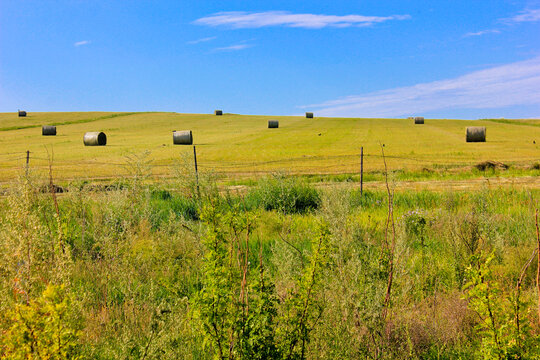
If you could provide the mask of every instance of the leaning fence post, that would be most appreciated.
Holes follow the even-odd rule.
[[[363,194],[363,147],[361,147],[361,151],[360,158],[361,156],[360,173],[360,192],[362,196]]]
[[[27,150],[26,155],[26,164],[25,171],[26,177],[28,177],[29,165],[29,160],[30,152],[31,151]]]

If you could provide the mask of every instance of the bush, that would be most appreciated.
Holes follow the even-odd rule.
[[[261,207],[267,210],[276,210],[287,214],[296,213],[304,213],[318,208],[321,202],[320,194],[316,189],[303,182],[295,178],[278,175],[272,177],[262,179],[256,188],[249,193],[247,197],[247,203],[255,204],[256,207]]]
[[[17,304],[12,312],[12,324],[10,328],[2,339],[2,347],[0,347],[0,359],[76,359],[80,347],[79,342],[80,333],[77,323],[73,317],[70,298],[66,293],[63,286],[48,285],[40,298],[27,304]]]
[[[207,232],[203,240],[205,251],[203,267],[202,288],[192,299],[192,316],[196,320],[205,350],[210,350],[216,359],[306,359],[306,351],[311,339],[310,335],[316,326],[326,305],[322,296],[325,278],[323,275],[329,264],[330,244],[330,233],[326,225],[322,221],[317,227],[317,234],[312,240],[312,252],[308,259],[308,264],[303,268],[301,277],[296,281],[293,289],[280,301],[275,291],[275,282],[267,275],[261,252],[254,268],[248,260],[250,234],[256,226],[256,219],[254,215],[235,208],[225,213],[220,212],[219,208],[209,205],[202,208],[202,218],[207,226]],[[246,239],[242,245],[239,238]]]
[[[405,231],[408,239],[412,242],[418,241],[422,247],[425,245],[426,227],[427,223],[425,215],[421,211],[417,210],[411,210],[404,214],[401,219],[405,226]]]
[[[199,218],[197,201],[194,199],[188,199],[182,196],[174,195],[166,190],[155,190],[151,192],[151,203],[150,201],[153,217],[153,226],[158,227],[162,222],[167,221],[171,212],[180,217],[180,216],[188,220],[198,220]]]

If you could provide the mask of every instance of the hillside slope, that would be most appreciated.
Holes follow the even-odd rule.
[[[444,166],[464,166],[487,160],[526,165],[540,160],[540,129],[538,121],[442,120],[426,120],[425,125],[414,125],[412,120],[388,119],[317,118],[238,115],[217,116],[204,114],[150,113],[93,113],[31,113],[25,118],[18,118],[16,113],[0,113],[0,181],[14,178],[24,164],[27,149],[31,152],[30,165],[38,169],[46,167],[48,154],[54,154],[54,165],[56,176],[61,178],[86,177],[112,177],[123,173],[126,156],[147,152],[154,165],[153,175],[166,175],[170,173],[170,166],[182,158],[192,158],[193,147],[172,145],[172,130],[192,130],[200,168],[211,169],[219,173],[244,174],[278,171],[287,171],[293,173],[349,173],[358,171],[360,147],[364,147],[366,171],[381,169],[383,165],[381,158],[382,143],[391,169],[416,169]],[[466,126],[487,126],[487,143],[465,143],[465,130]],[[83,134],[88,131],[104,131],[108,140],[106,147],[85,147],[82,142]],[[46,137],[41,135],[41,125],[57,123],[57,136]],[[279,119],[279,129],[267,129],[268,119]]]

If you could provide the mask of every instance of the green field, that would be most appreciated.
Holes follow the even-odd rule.
[[[92,113],[32,113],[25,119],[12,114],[0,115],[0,359],[23,359],[33,354],[52,359],[411,359],[540,359],[539,266],[540,120],[426,120],[426,125],[414,125],[412,120],[281,117],[228,115],[221,116],[166,113]],[[192,130],[201,172],[195,178],[192,165],[193,147],[172,144],[172,130]],[[109,139],[106,147],[84,147],[81,139],[86,131],[104,131]],[[487,143],[465,143],[465,128],[470,125],[487,126]],[[41,136],[41,124],[57,124],[58,136]],[[359,189],[360,147],[364,147],[364,189]],[[480,170],[475,166],[488,160],[499,162],[497,169]],[[30,153],[29,176],[16,177],[24,171],[27,149]],[[279,129],[267,129],[267,119],[280,119]],[[53,179],[48,177],[48,157],[52,157]],[[384,172],[383,147],[390,172]]]
[[[0,180],[5,181],[16,177],[24,164],[26,151],[31,151],[30,164],[34,169],[47,168],[48,153],[54,153],[55,176],[60,179],[85,178],[108,178],[123,174],[126,156],[149,151],[155,177],[170,175],[170,166],[181,158],[192,157],[192,147],[172,145],[172,130],[192,130],[200,168],[232,176],[251,176],[277,171],[284,171],[294,174],[341,174],[358,172],[360,147],[364,147],[365,158],[364,165],[367,172],[382,169],[381,147],[383,143],[389,169],[413,171],[421,169],[454,168],[470,166],[485,160],[492,160],[527,168],[540,160],[540,120],[426,120],[425,125],[414,125],[412,120],[396,119],[316,118],[312,119],[296,116],[259,116],[226,114],[222,116],[197,114],[157,113],[116,113],[94,112],[60,113],[29,113],[26,118],[19,118],[16,113],[0,113]],[[82,142],[83,134],[88,131],[105,131],[109,143],[104,147],[85,147]],[[487,126],[487,143],[465,143],[465,130],[466,126]],[[45,137],[41,135],[41,125],[57,124],[57,136]],[[279,129],[267,129],[268,119],[279,119]]]

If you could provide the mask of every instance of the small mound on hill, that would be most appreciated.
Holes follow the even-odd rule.
[[[505,170],[509,168],[509,166],[503,163],[495,161],[488,160],[479,163],[475,165],[475,168],[481,171],[498,169],[499,170]]]

